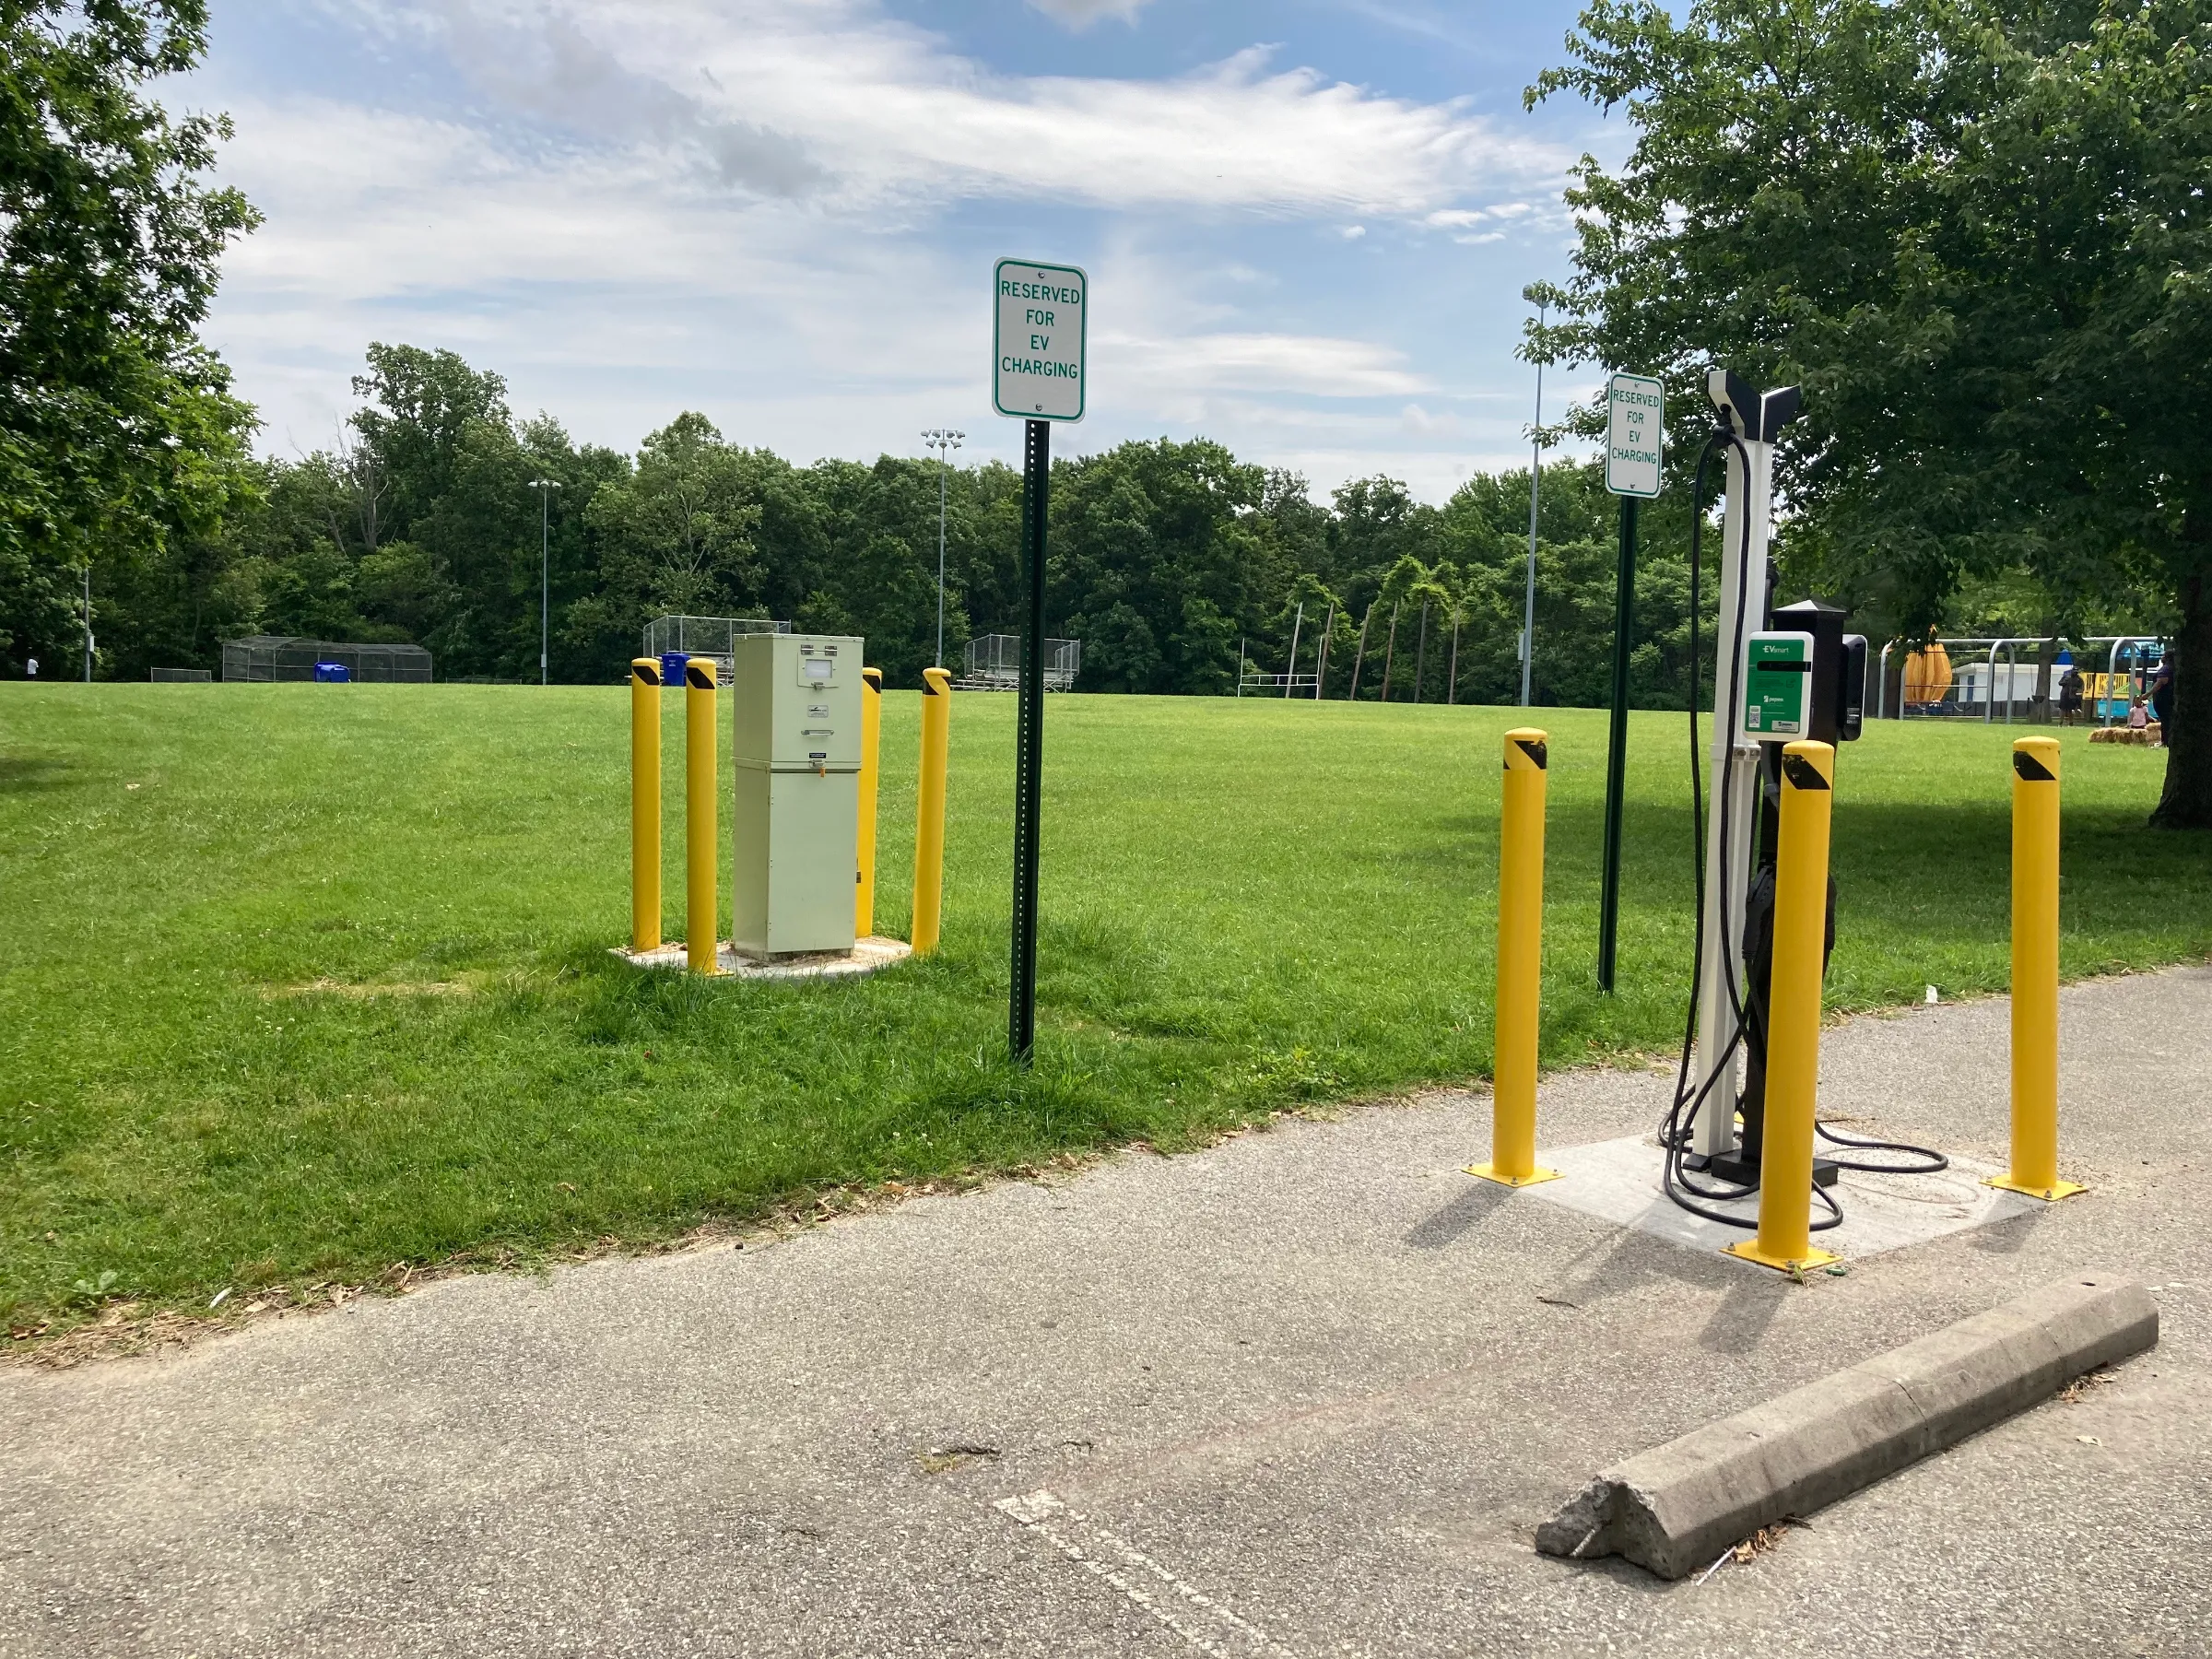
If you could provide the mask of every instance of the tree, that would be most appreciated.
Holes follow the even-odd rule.
[[[257,221],[241,194],[202,182],[229,124],[219,116],[172,118],[143,92],[147,81],[189,71],[206,51],[205,0],[13,0],[0,8],[0,649],[11,660],[75,644],[79,575],[97,558],[117,581],[170,553],[171,542],[208,536],[254,484],[244,459],[253,412],[230,394],[227,371],[196,340],[225,245]]]
[[[763,515],[757,474],[784,465],[771,456],[756,456],[729,445],[705,416],[688,411],[644,441],[631,477],[602,487],[590,504],[591,519],[609,543],[608,566],[614,583],[643,614],[759,615],[766,572],[753,539]]]
[[[1091,688],[1147,692],[1223,693],[1235,687],[1238,635],[1276,634],[1266,624],[1292,576],[1277,539],[1257,524],[1267,476],[1210,441],[1162,441],[1130,443],[1054,467],[1049,594],[1050,629],[1084,640],[1084,683]]]
[[[1534,342],[1545,360],[1587,360],[1663,373],[1679,407],[1701,405],[1700,368],[1720,360],[1759,382],[1805,385],[1806,416],[1784,435],[1777,478],[1789,514],[1784,559],[1879,594],[1900,635],[1922,638],[1965,581],[2022,568],[2045,586],[2061,616],[2134,581],[2154,582],[2178,617],[2177,733],[2157,823],[2212,826],[2212,479],[2193,438],[2212,410],[2212,253],[2205,204],[2212,175],[2212,25],[2194,0],[1699,0],[1681,21],[1647,0],[1598,0],[1584,12],[1566,65],[1540,77],[1530,101],[1567,90],[1627,113],[1637,141],[1618,175],[1586,158],[1569,199],[1583,218],[1566,317]]]

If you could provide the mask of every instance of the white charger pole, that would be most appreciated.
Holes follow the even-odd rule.
[[[1775,436],[1799,408],[1799,394],[1794,387],[1762,394],[1724,369],[1708,372],[1707,393],[1742,441],[1741,454],[1732,445],[1726,455],[1714,678],[1714,713],[1709,748],[1712,797],[1706,828],[1703,944],[1698,967],[1699,1017],[1692,1081],[1693,1099],[1724,1066],[1698,1114],[1690,1151],[1701,1159],[1728,1154],[1738,1145],[1735,1119],[1737,1098],[1735,1007],[1744,999],[1742,937],[1752,868],[1761,747],[1737,730],[1743,696],[1742,640],[1765,628],[1769,595],[1772,459]]]

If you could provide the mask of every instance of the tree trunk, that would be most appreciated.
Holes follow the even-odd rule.
[[[1394,638],[1399,614],[1399,604],[1394,602],[1385,655],[1385,667],[1380,700],[1387,702],[1390,699],[1392,670],[1394,658]]]
[[[1429,602],[1424,601],[1421,613],[1417,656],[1417,665],[1412,701],[1418,704],[1422,700],[1425,675],[1426,636],[1430,607]]]
[[[1371,602],[1362,618],[1350,684],[1347,693],[1347,700],[1356,700],[1363,664],[1365,644],[1369,626],[1375,603]]]
[[[2172,829],[2212,829],[2212,600],[2202,574],[2187,579],[2181,592],[2183,620],[2179,635],[2168,644],[2175,665],[2172,716],[2164,732],[2169,759],[2161,797],[2149,820],[2151,826]]]
[[[2035,679],[2031,698],[2030,720],[2034,724],[2052,724],[2053,677],[2059,642],[2055,635],[2056,623],[2047,620],[2044,625],[2046,637],[2039,642]]]

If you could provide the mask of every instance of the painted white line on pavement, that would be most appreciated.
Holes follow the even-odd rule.
[[[1249,1640],[1243,1641],[1226,1636],[1237,1646],[1294,1659],[1288,1649],[1124,1539],[1094,1524],[1047,1488],[998,1500],[993,1506],[1031,1532],[1043,1536],[1069,1559],[1112,1586],[1199,1651],[1227,1659],[1230,1652],[1217,1638],[1177,1618],[1162,1602],[1068,1535],[1087,1533],[1124,1562],[1147,1571],[1184,1601]]]

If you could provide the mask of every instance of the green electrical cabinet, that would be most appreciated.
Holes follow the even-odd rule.
[[[864,641],[855,637],[759,633],[734,638],[730,699],[733,713],[733,943],[740,953],[759,959],[809,953],[851,951],[855,943],[855,897]]]

